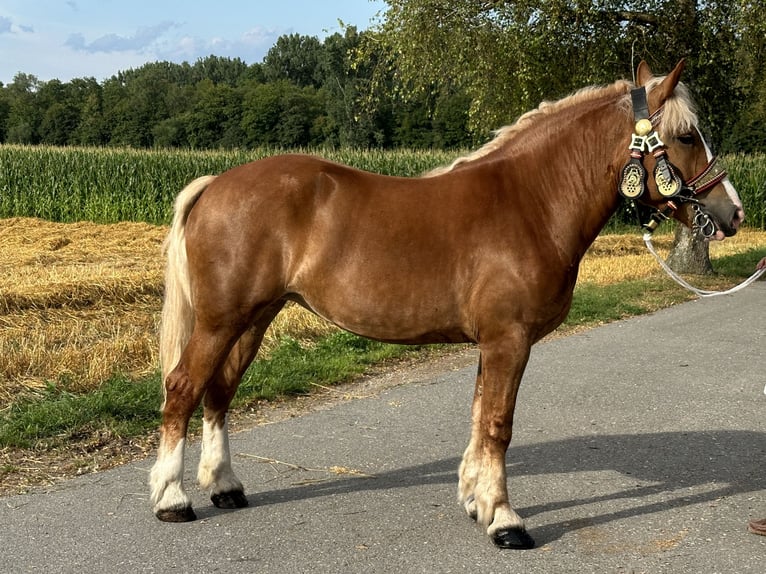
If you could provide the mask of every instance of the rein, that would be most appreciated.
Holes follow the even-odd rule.
[[[675,281],[683,287],[701,297],[710,297],[731,294],[743,289],[751,284],[759,278],[766,272],[766,268],[756,270],[753,274],[741,283],[725,291],[711,291],[699,289],[693,286],[687,282],[670,268],[667,264],[659,255],[654,248],[651,240],[652,236],[652,232],[646,232],[643,236],[644,242],[648,250],[655,258],[665,272]]]
[[[629,147],[630,158],[622,171],[618,187],[620,194],[630,200],[638,200],[646,191],[646,170],[643,165],[643,158],[646,153],[651,153],[656,161],[654,177],[658,193],[668,200],[665,209],[647,206],[652,211],[647,222],[640,222],[646,231],[643,236],[644,243],[664,271],[677,283],[700,297],[710,297],[734,293],[750,285],[766,272],[766,268],[757,270],[740,284],[725,291],[711,291],[699,289],[691,285],[670,268],[655,250],[651,240],[653,231],[677,209],[677,203],[691,203],[694,211],[693,228],[698,229],[706,239],[713,237],[717,230],[712,218],[704,211],[695,196],[704,192],[723,181],[727,174],[717,161],[718,157],[712,157],[702,171],[687,181],[682,181],[672,164],[667,160],[665,146],[654,128],[663,114],[663,107],[650,116],[645,87],[640,87],[631,91],[635,122],[634,133]]]

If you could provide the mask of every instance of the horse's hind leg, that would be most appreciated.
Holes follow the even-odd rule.
[[[161,520],[171,522],[183,522],[196,519],[190,499],[183,487],[185,440],[190,418],[200,402],[208,385],[216,376],[233,342],[239,334],[237,328],[232,326],[216,329],[208,329],[198,321],[176,367],[169,373],[164,382],[165,396],[157,459],[150,476],[152,505],[155,515]]]
[[[497,546],[509,548],[531,548],[535,543],[526,532],[522,518],[511,508],[508,496],[505,457],[511,438],[513,417],[517,393],[524,369],[529,357],[530,346],[524,336],[511,334],[496,342],[480,344],[481,356],[472,411],[472,434],[460,468],[459,497],[469,514],[487,529],[488,534]]]
[[[221,508],[242,508],[248,505],[242,484],[233,472],[228,437],[227,411],[242,377],[257,353],[267,328],[285,304],[285,301],[278,301],[265,309],[256,320],[252,327],[243,333],[230,352],[224,365],[207,389],[203,399],[203,430],[201,458],[198,469],[198,481],[201,488],[209,490],[211,499],[215,506]]]

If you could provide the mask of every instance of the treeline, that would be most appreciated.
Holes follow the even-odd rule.
[[[354,55],[364,35],[352,27],[321,42],[315,37],[291,35],[281,36],[262,62],[248,65],[243,60],[209,56],[193,64],[160,62],[121,72],[100,84],[93,78],[40,82],[34,75],[19,73],[9,85],[0,86],[0,139],[1,143],[93,146],[170,147],[201,149],[275,147],[375,147],[450,148],[467,146],[472,139],[467,129],[468,100],[459,94],[448,93],[435,97],[432,93],[399,102],[386,95],[371,101],[370,90],[375,58],[366,58],[366,64],[355,61]],[[385,94],[386,86],[378,86],[378,93]]]
[[[766,74],[761,63],[766,56],[766,25],[759,16],[765,3],[685,2],[688,25],[679,27],[663,16],[667,3],[648,2],[654,13],[621,12],[622,2],[588,3],[562,14],[553,4],[535,12],[534,18],[513,9],[526,3],[480,3],[458,0],[453,3],[435,3],[428,0],[389,0],[390,9],[384,26],[362,32],[350,27],[325,39],[294,34],[280,37],[261,63],[248,64],[238,58],[206,57],[192,64],[160,62],[121,72],[100,83],[93,78],[41,81],[31,74],[19,73],[8,86],[0,84],[0,143],[114,147],[203,149],[308,148],[468,148],[486,140],[492,130],[510,122],[544,99],[557,99],[585,85],[607,83],[630,75],[630,68],[640,57],[648,57],[656,73],[668,72],[681,56],[687,56],[686,81],[700,106],[701,121],[718,152],[766,152]]]

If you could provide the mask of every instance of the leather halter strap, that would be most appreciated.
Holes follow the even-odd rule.
[[[631,90],[631,96],[634,118],[636,122],[642,119],[648,119],[650,118],[647,98],[645,89],[641,88]]]
[[[692,195],[697,195],[703,193],[716,185],[725,179],[727,175],[726,170],[722,167],[718,161],[718,156],[712,158],[702,171],[698,174],[685,182],[684,187],[692,192]]]

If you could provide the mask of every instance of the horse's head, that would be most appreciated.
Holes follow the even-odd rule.
[[[707,238],[720,240],[735,234],[744,217],[741,201],[725,173],[712,155],[699,130],[694,105],[685,86],[678,81],[685,64],[682,60],[671,73],[663,78],[655,78],[645,61],[637,69],[637,88],[632,94],[636,125],[631,147],[631,159],[624,169],[620,191],[629,198],[632,194],[639,201],[656,209],[658,214],[674,217],[690,228],[698,227]],[[630,169],[641,169],[642,163],[648,177]],[[631,182],[644,181],[646,183],[631,187]]]

